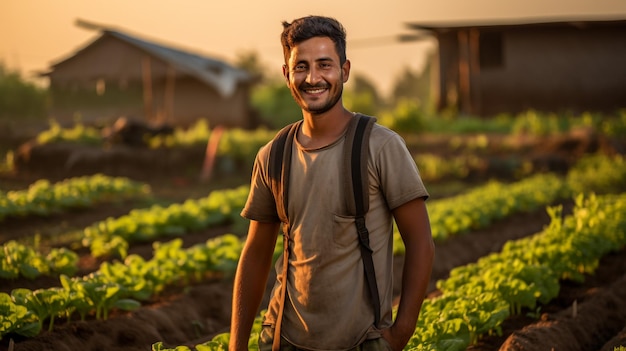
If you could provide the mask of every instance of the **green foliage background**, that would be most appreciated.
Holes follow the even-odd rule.
[[[35,84],[24,79],[18,71],[9,69],[0,61],[0,118],[16,117],[25,118],[44,118],[49,104],[49,98],[47,89],[36,86]]]

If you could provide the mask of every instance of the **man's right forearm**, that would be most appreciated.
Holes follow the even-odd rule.
[[[264,294],[268,276],[271,268],[273,253],[279,224],[261,223],[252,221],[246,242],[240,258],[234,282],[232,312],[230,334],[229,350],[234,351],[248,350],[248,343],[252,326]]]
[[[248,341],[252,326],[261,302],[263,296],[268,274],[264,274],[260,272],[260,268],[251,257],[242,255],[234,284],[231,327],[230,350],[247,350]]]

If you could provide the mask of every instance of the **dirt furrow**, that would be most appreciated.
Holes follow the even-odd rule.
[[[526,311],[524,315],[512,317],[503,324],[503,336],[484,337],[478,344],[467,348],[473,351],[491,351],[496,350],[511,351],[568,350],[599,350],[608,345],[623,346],[623,328],[626,324],[626,277],[626,248],[618,252],[610,253],[601,259],[599,267],[593,275],[588,275],[583,283],[567,281],[562,282],[559,296],[548,304],[541,306],[539,320],[532,316],[532,311]],[[622,338],[618,337],[621,330]]]

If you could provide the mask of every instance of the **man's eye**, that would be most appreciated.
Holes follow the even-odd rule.
[[[300,72],[305,70],[306,68],[306,66],[302,65],[298,65],[294,67],[294,71]]]

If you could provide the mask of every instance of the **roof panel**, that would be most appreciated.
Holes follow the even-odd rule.
[[[223,61],[158,43],[144,39],[138,37],[108,26],[98,25],[78,20],[78,25],[94,30],[98,30],[103,34],[97,39],[92,41],[65,59],[52,65],[51,70],[57,65],[62,62],[68,60],[77,55],[88,47],[92,45],[103,36],[108,35],[123,41],[144,51],[158,58],[171,65],[180,71],[195,77],[206,84],[216,89],[221,95],[226,97],[232,95],[236,90],[238,83],[250,81],[253,78],[245,71],[232,66]]]

